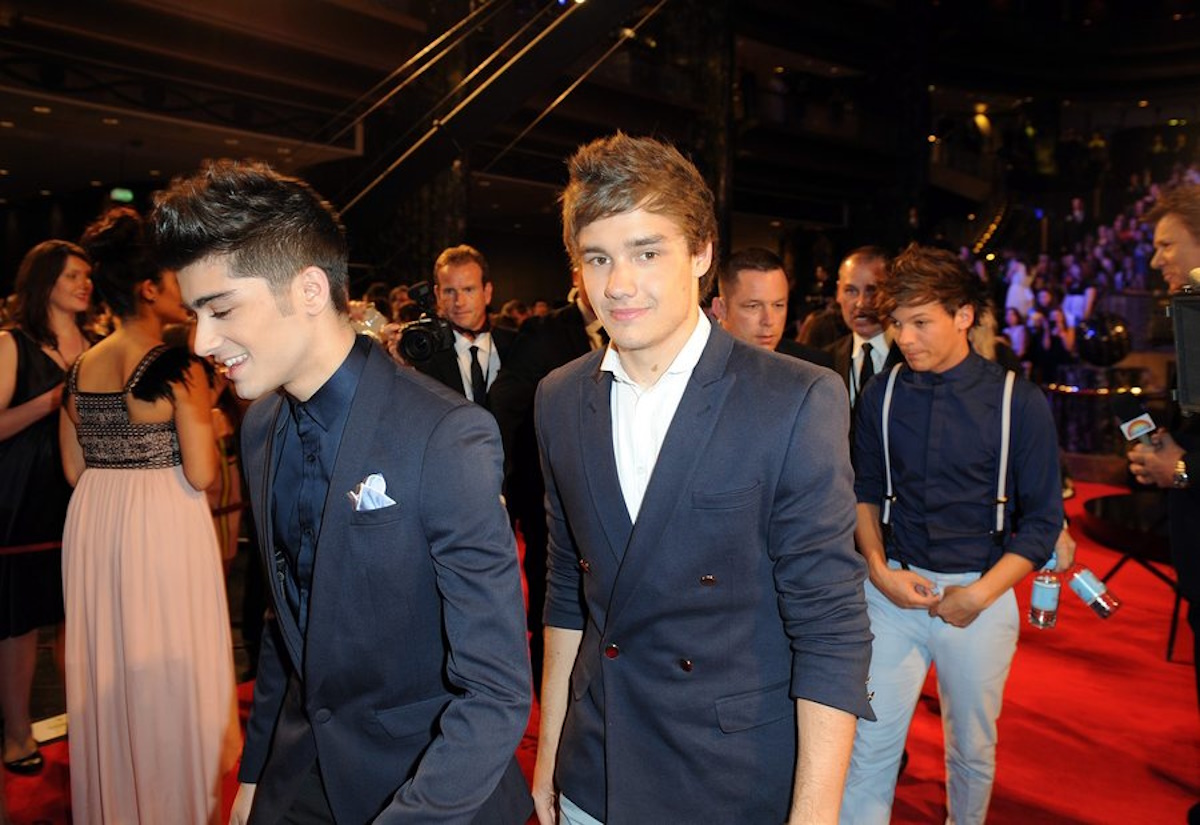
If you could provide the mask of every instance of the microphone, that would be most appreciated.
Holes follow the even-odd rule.
[[[1137,440],[1144,445],[1153,447],[1152,435],[1157,427],[1149,413],[1140,401],[1135,397],[1127,393],[1119,393],[1110,396],[1113,410],[1120,423],[1120,429],[1124,437],[1129,441]]]

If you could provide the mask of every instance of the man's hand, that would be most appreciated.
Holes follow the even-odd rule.
[[[931,581],[909,570],[891,568],[882,563],[871,570],[871,582],[895,604],[902,608],[922,608],[932,610],[939,602],[935,584]]]
[[[971,624],[980,613],[988,606],[980,596],[978,589],[971,585],[965,586],[947,585],[940,601],[929,609],[930,616],[941,618],[946,623],[956,627],[964,628]]]
[[[554,786],[553,775],[553,760],[544,761],[540,759],[536,763],[532,781],[531,792],[539,825],[557,825],[558,818],[557,793]]]
[[[1175,466],[1185,453],[1184,449],[1176,442],[1169,432],[1161,429],[1154,434],[1151,446],[1138,442],[1127,454],[1130,464],[1130,470],[1139,483],[1166,488],[1173,487]]]
[[[246,825],[249,820],[257,784],[241,783],[234,800],[229,819],[229,825]]]
[[[1070,533],[1068,528],[1064,525],[1055,544],[1056,564],[1054,571],[1058,573],[1064,573],[1073,566],[1076,548],[1076,543]]]

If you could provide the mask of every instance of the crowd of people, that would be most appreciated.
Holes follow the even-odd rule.
[[[76,244],[51,240],[30,250],[17,277],[13,324],[0,338],[0,584],[10,605],[0,615],[4,768],[29,775],[43,768],[27,711],[38,627],[63,624],[74,821],[211,823],[220,810],[220,777],[241,757],[231,821],[514,823],[593,825],[606,822],[888,822],[912,714],[929,668],[936,665],[945,718],[949,819],[984,823],[995,774],[996,724],[1020,623],[1012,587],[1039,567],[1071,568],[1075,547],[1063,519],[1056,430],[1037,384],[1074,355],[1073,333],[1107,290],[1146,288],[1151,268],[1177,282],[1171,191],[1153,187],[1110,225],[1091,226],[1081,212],[1061,257],[1006,254],[1002,282],[964,249],[857,247],[840,261],[832,305],[806,318],[799,343],[786,333],[792,276],[771,250],[736,249],[719,264],[713,196],[694,166],[669,144],[617,134],[578,149],[561,202],[573,287],[562,307],[509,302],[492,314],[493,277],[483,252],[462,243],[435,260],[429,302],[415,289],[377,285],[351,301],[346,234],[335,211],[306,183],[254,162],[218,161],[171,183],[145,217],[126,207],[106,212]],[[267,573],[254,696],[243,745],[235,701],[220,518],[241,502],[236,466],[243,467],[251,537]],[[1186,432],[1133,456],[1135,471],[1159,484],[1166,455],[1186,465]],[[536,691],[542,711],[532,789],[513,758]],[[1200,249],[1200,198],[1196,225],[1181,223],[1180,250]],[[93,285],[109,319],[95,325]],[[525,602],[515,535],[524,540]]]

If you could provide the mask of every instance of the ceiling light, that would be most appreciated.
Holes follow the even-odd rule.
[[[1137,104],[1139,108],[1147,108],[1149,105],[1149,101],[1144,99],[1140,99]]]
[[[48,196],[52,194],[51,190],[47,189],[43,189],[39,190],[40,195],[44,196]]]
[[[224,143],[229,146],[237,146],[240,141],[236,138],[224,138]]]
[[[114,117],[106,117],[101,120],[102,124],[109,126],[114,126],[119,125],[120,122],[118,118]]]
[[[152,177],[158,177],[161,175],[161,171],[157,169],[151,169],[148,174]]]
[[[0,176],[8,176],[9,174],[9,170],[7,169],[0,169]]]
[[[5,120],[0,120],[0,128],[14,128],[15,124],[13,121]]]
[[[51,107],[43,105],[32,106],[32,111],[35,113],[45,115],[50,114],[52,111]]]
[[[100,187],[103,185],[101,180],[91,180],[89,184],[93,187]]]

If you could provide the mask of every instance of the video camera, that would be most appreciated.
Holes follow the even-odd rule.
[[[1200,290],[1190,285],[1181,292],[1171,297],[1169,312],[1173,322],[1176,353],[1177,375],[1176,400],[1184,414],[1200,413]],[[1194,283],[1200,281],[1199,270],[1193,270],[1191,277]]]
[[[432,286],[426,280],[410,286],[408,294],[422,311],[421,317],[402,326],[399,333],[398,351],[407,363],[417,363],[426,361],[438,352],[452,348],[455,342],[453,329],[449,321],[437,315]]]

